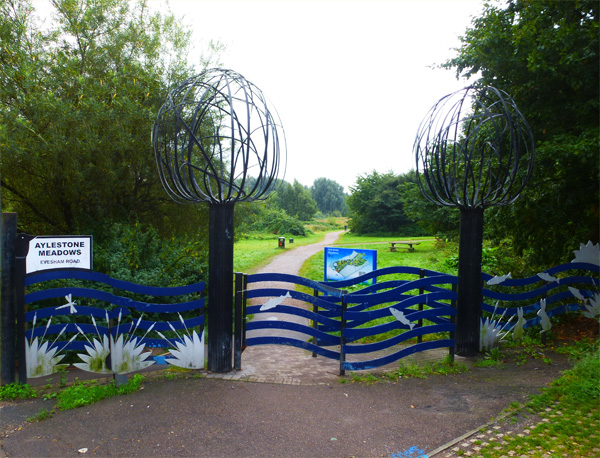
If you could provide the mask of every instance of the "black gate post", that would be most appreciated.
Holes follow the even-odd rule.
[[[479,351],[482,292],[482,279],[481,274],[483,231],[483,208],[469,209],[462,208],[460,222],[458,279],[457,300],[456,335],[456,353],[461,356],[475,356]]]
[[[244,330],[246,314],[245,311],[245,279],[246,275],[237,271],[235,274],[235,307],[234,330],[234,370],[241,370],[241,358],[244,342]]]
[[[15,371],[16,367],[16,337],[15,333],[16,313],[16,292],[15,287],[16,277],[15,249],[17,234],[17,213],[1,213],[1,256],[0,315],[0,385],[14,383],[16,379]]]
[[[208,294],[208,370],[220,373],[232,371],[233,316],[233,262],[234,232],[233,220],[234,212],[234,204],[210,205],[209,238],[209,271]]]
[[[425,271],[424,269],[420,269],[419,278],[421,279],[425,278]],[[417,327],[422,329],[423,325],[423,319],[419,319]],[[424,303],[419,303],[418,305],[418,309],[419,311],[423,311],[424,307]],[[424,293],[424,287],[421,286],[419,289],[419,296],[422,296]],[[422,335],[417,336],[417,343],[422,343]]]
[[[340,330],[340,365],[339,376],[345,376],[345,370],[344,368],[346,360],[345,348],[346,342],[346,338],[344,333],[346,326],[346,318],[347,304],[345,294],[343,294],[341,298],[342,302],[341,303]]]
[[[29,248],[29,243],[33,236],[26,234],[18,234],[15,253],[16,281],[15,279],[16,302],[17,356],[18,366],[18,375],[19,383],[27,383],[26,349],[25,344],[26,333],[25,322],[25,317],[26,313],[25,306],[25,288],[26,260]]]

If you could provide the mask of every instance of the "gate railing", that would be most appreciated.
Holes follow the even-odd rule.
[[[347,370],[364,370],[383,366],[415,353],[436,348],[447,348],[453,358],[457,277],[439,272],[408,267],[391,267],[378,270],[354,279],[332,283],[318,282],[288,274],[236,274],[234,357],[234,367],[240,370],[242,349],[246,346],[273,344],[294,346],[339,362],[341,375]],[[197,369],[204,368],[204,283],[165,288],[138,285],[93,272],[73,270],[57,270],[26,275],[24,285],[32,291],[25,295],[23,308],[19,315],[19,343],[24,346],[26,377],[46,376],[62,366],[65,353],[72,350],[79,359],[73,364],[78,368],[99,373],[127,374],[157,363],[170,364]],[[600,266],[587,262],[574,262],[558,266],[525,279],[500,278],[482,274],[483,298],[482,341],[489,345],[489,336],[499,339],[528,327],[541,324],[543,334],[549,329],[551,317],[570,311],[581,311],[590,317],[599,317]],[[277,313],[290,319],[260,320],[267,313]],[[171,348],[171,352],[161,351],[163,355],[151,355],[149,348]],[[247,323],[248,315],[256,317]]]
[[[253,315],[254,319],[246,323],[238,322],[238,328],[245,331],[240,339],[241,345],[235,347],[237,356],[244,346],[273,344],[294,346],[340,362],[340,375],[347,370],[363,370],[385,365],[411,354],[436,348],[447,348],[453,357],[454,339],[453,341],[456,291],[456,277],[432,271],[407,267],[392,267],[375,271],[352,280],[331,283],[317,282],[293,275],[275,274],[238,275],[236,288],[239,297],[251,300],[251,305],[241,302],[243,311],[239,316]],[[377,283],[352,292],[347,290],[370,280],[400,276],[418,277],[414,280],[396,279]],[[300,319],[261,319],[261,315],[275,313]],[[284,282],[292,285],[284,288],[261,287],[261,283]],[[247,337],[245,332],[273,330],[269,335]],[[296,286],[312,287],[313,295],[295,290]],[[303,306],[290,305],[291,300],[301,301]],[[289,335],[289,330],[302,335],[300,339],[297,334]],[[416,341],[407,346],[411,340]]]
[[[177,287],[150,287],[119,280],[97,272],[70,270],[55,270],[27,275],[24,280],[24,286],[30,286],[50,283],[50,287],[25,294],[23,304],[31,310],[22,314],[24,334],[18,336],[20,342],[25,345],[26,378],[46,376],[69,364],[61,363],[67,351],[79,352],[74,366],[87,371],[103,374],[125,374],[141,370],[157,362],[192,368],[204,368],[204,292],[205,286],[203,282]],[[158,356],[152,356],[149,348],[172,348],[171,352]],[[148,302],[149,298],[162,302]]]
[[[340,375],[347,370],[364,370],[383,366],[415,353],[436,348],[448,348],[450,358],[454,357],[457,277],[434,271],[409,267],[391,267],[377,270],[350,280],[325,283],[285,274],[237,274],[236,291],[240,301],[236,307],[239,342],[235,347],[236,368],[240,369],[242,348],[246,346],[273,344],[294,346],[340,362]],[[511,333],[517,339],[517,331],[540,324],[543,339],[548,328],[550,318],[569,311],[582,311],[588,316],[599,317],[600,266],[575,260],[524,279],[498,278],[482,273],[483,301],[481,305],[483,317],[481,321],[482,349],[486,349]],[[261,315],[273,312],[310,321],[312,325],[282,319],[264,320]],[[290,287],[260,286],[268,282],[286,282]],[[261,336],[246,337],[246,331],[272,332]],[[297,291],[296,286],[312,288],[313,294]],[[292,331],[301,335],[288,336],[275,330]],[[291,300],[302,301],[302,306],[292,305]],[[246,323],[248,314],[256,317]],[[251,306],[245,302],[252,299]]]

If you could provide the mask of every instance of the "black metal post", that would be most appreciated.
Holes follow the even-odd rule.
[[[339,376],[345,376],[345,370],[344,368],[346,360],[345,347],[346,343],[346,339],[344,331],[346,326],[346,322],[345,313],[347,310],[347,304],[346,299],[344,294],[341,298],[342,300],[341,306],[340,327],[340,365]]]
[[[456,354],[463,356],[475,356],[479,351],[480,327],[482,293],[481,264],[482,260],[483,225],[483,208],[469,209],[461,208],[459,252],[456,330]]]
[[[455,357],[454,359],[455,353],[455,347],[449,347],[449,353],[450,359],[453,363],[455,359]],[[457,316],[453,315],[449,318],[452,324],[456,324],[456,317]],[[456,332],[450,332],[449,335],[450,339],[455,340],[456,336]],[[456,309],[456,301],[457,300],[453,299],[450,304],[452,308]],[[456,284],[452,284],[452,292],[456,293],[457,291],[457,286]]]
[[[29,243],[33,236],[26,234],[18,234],[15,251],[15,270],[16,274],[15,279],[16,316],[17,332],[17,347],[18,377],[19,383],[27,383],[26,349],[25,342],[26,334],[25,317],[26,313],[25,302],[25,287],[26,265],[26,260],[29,248]]]
[[[425,271],[424,269],[420,269],[419,279],[423,279],[425,276]],[[417,327],[422,329],[423,325],[423,319],[419,319]],[[418,311],[423,311],[424,304],[419,302],[418,307]],[[419,294],[420,296],[424,294],[424,288],[420,286],[419,290]],[[422,335],[417,336],[417,343],[422,343]]]
[[[233,315],[233,262],[234,228],[233,224],[234,204],[219,204],[210,206],[209,235],[209,271],[208,294],[208,370],[213,372],[224,373],[232,371]]]
[[[17,213],[1,213],[1,261],[0,310],[0,385],[14,383],[16,379],[15,369],[16,353],[16,337],[15,333],[16,315],[16,293],[15,289],[16,277],[15,249],[17,234]]]
[[[318,330],[318,326],[319,324],[317,320],[313,320],[313,324],[312,325],[313,329]],[[315,304],[313,304],[313,313],[318,314],[318,306]],[[313,296],[315,297],[319,297],[319,291],[315,289],[313,289]],[[319,346],[319,341],[317,337],[315,337],[314,340],[315,345]],[[313,351],[312,353],[312,357],[317,357],[317,353]]]
[[[234,336],[234,370],[241,370],[242,339],[243,333],[243,322],[244,318],[243,307],[243,280],[244,274],[236,271],[235,276],[235,303]]]

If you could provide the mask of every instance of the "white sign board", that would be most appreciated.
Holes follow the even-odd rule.
[[[26,274],[40,271],[54,269],[66,269],[71,268],[88,270],[92,269],[92,236],[39,236],[30,240],[29,245],[29,249],[26,260]]]

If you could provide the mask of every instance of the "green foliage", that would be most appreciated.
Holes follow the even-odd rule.
[[[261,215],[260,220],[256,221],[251,227],[252,231],[262,232],[266,232],[277,235],[278,234],[290,234],[298,236],[304,236],[308,234],[307,230],[299,219],[290,216],[283,210],[275,208],[264,209]]]
[[[333,180],[326,178],[316,178],[310,189],[311,194],[320,212],[325,215],[334,215],[337,211],[341,217],[347,213],[346,198],[343,187]]]
[[[42,421],[52,416],[54,412],[55,411],[50,411],[47,409],[41,409],[38,413],[26,419],[26,421],[31,422],[37,422]]]
[[[159,181],[149,133],[171,84],[184,78],[193,71],[186,58],[190,32],[183,30],[172,16],[151,12],[144,1],[108,0],[57,0],[53,2],[55,19],[41,27],[33,22],[32,10],[26,0],[6,0],[0,4],[0,37],[2,44],[0,55],[0,132],[3,208],[18,212],[21,229],[34,234],[79,233],[95,234],[98,226],[110,222],[140,221],[152,224],[164,232],[188,233],[197,229],[206,218],[206,211],[185,211],[169,200]]]
[[[91,404],[98,401],[112,396],[128,394],[139,390],[145,377],[140,374],[135,374],[127,383],[117,387],[113,381],[105,385],[91,384],[77,381],[71,386],[59,392],[57,396],[57,407],[61,410],[67,410]]]
[[[458,239],[460,212],[458,209],[434,204],[423,196],[419,188],[418,184],[412,181],[407,181],[400,186],[400,198],[407,217],[414,221],[422,229],[423,233],[446,239]]]
[[[491,349],[490,351],[486,353],[483,359],[481,359],[474,363],[474,367],[492,367],[503,366],[505,361],[504,357],[501,353],[499,348],[496,347]]]
[[[486,227],[496,241],[510,239],[509,247],[518,256],[525,256],[528,264],[536,268],[568,262],[573,250],[589,240],[597,244],[600,193],[598,152],[599,136],[599,81],[598,70],[599,39],[598,2],[581,0],[567,2],[510,0],[505,3],[494,2],[486,3],[481,17],[475,18],[463,37],[457,56],[445,63],[444,67],[456,69],[457,75],[477,76],[479,85],[491,85],[507,92],[514,100],[531,127],[536,141],[537,161],[531,180],[520,199],[510,206],[490,209],[486,212]]]
[[[6,385],[0,386],[0,400],[9,400],[26,399],[37,398],[37,391],[32,387],[28,384],[22,384],[14,382]]]
[[[115,223],[104,235],[104,239],[94,245],[94,265],[96,270],[116,278],[144,285],[159,286],[179,286],[203,281],[206,276],[208,257],[206,245],[203,241],[190,242],[181,237],[166,239],[160,237],[157,230],[153,226],[136,223],[132,225]]]
[[[301,221],[310,221],[318,211],[316,202],[314,200],[309,189],[301,184],[295,179],[293,185],[283,181],[283,183],[270,199],[269,203],[271,208],[275,207],[284,211],[288,215]]]
[[[468,370],[466,365],[454,362],[449,356],[441,361],[429,361],[424,364],[420,364],[411,360],[401,360],[397,370],[383,372],[380,376],[384,379],[393,380],[397,380],[401,378],[419,378],[423,379],[433,375],[449,375],[462,373]],[[373,383],[379,381],[379,378],[372,374],[356,374],[352,373],[352,381],[362,383]]]
[[[350,229],[357,234],[374,234],[389,233],[408,236],[418,234],[422,232],[405,213],[401,196],[403,183],[417,179],[413,171],[405,175],[397,176],[390,172],[383,174],[374,171],[369,175],[359,176],[355,184],[351,189],[351,194],[347,200],[350,216]]]

